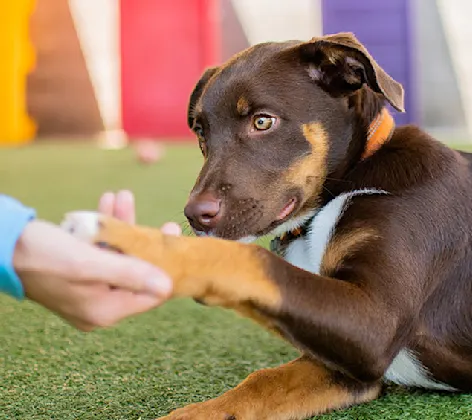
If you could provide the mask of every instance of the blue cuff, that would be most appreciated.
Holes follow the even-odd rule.
[[[24,290],[21,282],[13,267],[13,255],[17,241],[27,223],[37,215],[34,210],[26,207],[16,200],[10,197],[4,195],[0,195],[0,291],[8,294],[18,299],[24,298]]]

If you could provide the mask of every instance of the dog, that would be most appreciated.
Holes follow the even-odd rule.
[[[472,156],[446,147],[415,126],[396,127],[389,109],[404,111],[404,89],[380,67],[352,33],[341,33],[300,41],[260,44],[243,51],[224,64],[206,71],[191,94],[187,121],[197,137],[205,161],[184,211],[198,237],[172,237],[152,228],[134,226],[90,212],[71,213],[65,219],[64,228],[93,243],[106,243],[113,249],[148,260],[167,271],[174,280],[173,296],[191,297],[205,304],[234,309],[278,334],[301,351],[299,358],[285,365],[253,373],[237,387],[212,400],[178,409],[167,416],[165,420],[297,420],[376,399],[385,380],[406,386],[453,392],[472,391]],[[272,252],[247,242],[268,234],[273,234]]]

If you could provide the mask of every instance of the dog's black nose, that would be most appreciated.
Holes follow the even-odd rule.
[[[197,196],[191,197],[184,209],[184,213],[193,228],[200,231],[208,232],[214,228],[221,219],[222,214],[221,209],[221,200],[210,193],[204,193]]]

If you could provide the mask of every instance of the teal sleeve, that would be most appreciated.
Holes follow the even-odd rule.
[[[4,195],[0,195],[0,291],[8,294],[18,299],[24,298],[24,290],[21,282],[13,267],[13,255],[17,241],[27,223],[34,218],[36,214],[34,210],[26,207],[16,200],[10,197]]]

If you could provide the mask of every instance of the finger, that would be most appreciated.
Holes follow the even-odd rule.
[[[100,197],[98,209],[100,213],[104,214],[108,216],[113,216],[113,213],[115,205],[115,194],[111,192],[106,192]]]
[[[166,298],[171,294],[173,286],[171,280],[166,273],[153,265],[139,259],[125,255],[120,255],[106,251],[90,246],[82,251],[79,258],[80,271],[79,282],[97,282],[121,289],[139,293],[145,293]]]
[[[118,192],[114,208],[113,216],[127,223],[134,224],[135,222],[135,201],[134,196],[132,192],[127,190],[123,190]]]
[[[80,328],[85,328],[85,331],[91,330],[94,327],[108,327],[113,325],[121,320],[130,316],[145,312],[162,304],[166,300],[156,297],[143,294],[137,294],[130,292],[117,289],[118,290],[111,290],[107,293],[100,296],[98,300],[94,298],[94,302],[91,302],[87,313],[80,324]]]
[[[167,222],[169,223],[166,223],[162,226],[161,231],[166,234],[171,235],[180,236],[182,232],[181,229],[181,228],[177,223],[171,222]]]
[[[83,332],[90,332],[97,328],[97,326],[88,322],[86,322],[82,319],[75,317],[69,316],[65,316],[61,314],[58,314],[63,318],[71,325],[77,329]]]
[[[121,268],[117,266],[117,272],[113,277],[109,278],[109,284],[114,287],[124,289],[138,293],[146,293],[159,296],[163,298],[167,298],[171,295],[173,287],[172,281],[166,273],[158,268],[152,265],[129,256]]]
[[[63,275],[67,272],[70,277],[69,281],[82,284],[97,283],[138,292],[166,297],[171,294],[173,286],[169,277],[157,267],[143,260],[130,256],[117,254],[101,249],[77,239],[50,223],[37,221],[31,224],[27,229],[35,228],[34,236],[41,238],[48,237],[50,240],[36,252],[38,260],[51,261],[50,255],[54,255],[54,264],[49,267],[51,274]]]

